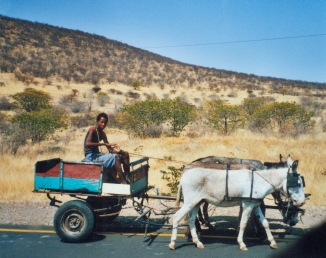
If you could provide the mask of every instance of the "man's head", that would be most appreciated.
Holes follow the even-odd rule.
[[[102,117],[106,119],[108,122],[108,117],[106,113],[101,113],[99,114],[98,115],[96,121],[98,122]]]
[[[97,127],[101,130],[103,130],[106,126],[108,121],[108,117],[106,113],[100,113],[97,117],[96,121]]]

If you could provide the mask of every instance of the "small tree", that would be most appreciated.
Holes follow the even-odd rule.
[[[65,128],[67,124],[66,119],[66,112],[62,109],[41,109],[41,110],[30,112],[25,112],[16,116],[12,118],[11,122],[18,125],[19,130],[23,132],[25,136],[24,140],[30,139],[34,142],[38,142],[44,140],[50,135],[54,133],[56,129]],[[8,132],[11,134],[14,132]]]
[[[245,122],[245,116],[240,107],[235,105],[228,105],[222,104],[221,100],[212,100],[206,102],[205,107],[207,114],[207,123],[224,135],[228,135],[233,132],[239,127],[244,126]]]
[[[118,113],[116,118],[119,124],[120,124],[126,129],[130,131],[135,135],[141,137],[147,137],[146,132],[153,132],[148,128],[153,128],[160,125],[161,123],[165,121],[166,117],[166,111],[162,108],[162,104],[160,100],[156,99],[147,100],[138,102],[128,105],[123,106],[123,110]]]
[[[20,93],[17,93],[11,96],[15,101],[14,105],[20,109],[27,111],[25,112],[30,112],[37,111],[41,109],[46,109],[51,107],[50,102],[51,98],[49,94],[43,91],[41,91],[33,89],[25,89],[25,91]]]
[[[1,98],[0,96],[0,110],[9,110],[11,109],[13,105],[11,104],[9,100],[6,96],[2,96]]]
[[[93,105],[94,101],[94,93],[93,91],[89,91],[85,93],[85,97],[86,99],[85,104],[89,113],[90,111],[91,113]]]
[[[264,98],[263,97],[259,98],[248,98],[244,99],[242,106],[241,106],[244,112],[246,112],[249,117],[250,117],[256,112],[264,106],[267,102],[268,101]]]
[[[177,98],[173,99],[168,99],[162,100],[163,107],[166,111],[167,113],[166,117],[169,122],[171,126],[171,132],[173,136],[177,136],[180,132],[182,132],[187,125],[191,122],[195,120],[196,116],[196,110],[194,106],[187,104],[189,103],[183,102],[180,98]]]
[[[100,91],[97,95],[97,100],[98,104],[102,107],[106,105],[105,104],[109,102],[109,98],[107,93],[101,92]]]
[[[139,88],[142,86],[142,82],[138,80],[133,80],[135,81],[132,81],[131,85],[134,89],[135,90],[141,89]]]
[[[279,94],[282,94],[283,96],[287,94],[289,93],[287,92],[289,92],[287,88],[284,87],[279,90]]]
[[[255,128],[261,131],[269,127],[274,129],[283,135],[297,136],[297,135],[311,131],[314,127],[314,123],[311,119],[315,113],[307,111],[302,107],[294,102],[275,102],[266,105],[258,111],[253,114],[252,121],[255,126]]]

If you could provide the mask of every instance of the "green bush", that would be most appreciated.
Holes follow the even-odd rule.
[[[170,189],[170,193],[166,193],[168,194],[166,195],[175,194],[178,192],[178,188],[183,170],[185,166],[178,168],[172,166],[168,166],[168,171],[161,170],[160,173],[162,173],[162,179],[168,182],[167,185]]]
[[[31,112],[36,111],[43,109],[47,109],[51,107],[50,102],[51,98],[49,94],[43,91],[41,91],[33,89],[25,89],[25,91],[20,93],[17,93],[11,96],[15,101],[14,103],[16,107],[23,110],[27,112]]]
[[[205,108],[207,115],[206,123],[210,125],[215,129],[224,135],[228,135],[233,132],[240,127],[243,127],[245,123],[245,115],[240,106],[224,104],[221,100],[213,100],[205,102]]]
[[[177,136],[189,123],[195,119],[196,115],[196,108],[182,101],[178,98],[171,100],[166,99],[164,100],[159,100],[156,98],[133,103],[129,105],[125,105],[122,111],[118,113],[116,118],[118,123],[122,125],[126,129],[136,136],[141,137],[157,137],[162,134],[164,125],[169,127],[170,135]]]
[[[25,140],[29,139],[33,142],[38,142],[46,139],[46,138],[54,133],[56,129],[62,128],[66,128],[67,125],[66,120],[66,112],[62,109],[56,109],[52,108],[50,109],[42,109],[37,111],[29,112],[25,112],[20,114],[13,117],[11,121],[13,124],[17,124],[20,131],[24,133]],[[7,132],[10,134],[15,133],[11,131]]]

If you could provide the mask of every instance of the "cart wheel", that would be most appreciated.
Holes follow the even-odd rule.
[[[66,203],[61,206],[56,212],[54,218],[54,227],[56,232],[63,242],[80,242],[84,240],[92,233],[94,226],[94,218],[93,211],[91,207],[88,203],[78,200],[74,200]]]
[[[100,223],[100,224],[105,223],[106,223],[113,221],[116,217],[118,217],[122,207],[121,206],[117,197],[100,197],[88,196],[87,200],[86,200],[89,205],[93,208],[96,221]],[[111,207],[111,209],[109,210],[95,212],[97,211],[95,210],[109,208],[107,207]]]

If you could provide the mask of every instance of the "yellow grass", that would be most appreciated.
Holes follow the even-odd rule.
[[[187,163],[198,158],[211,155],[244,158],[257,159],[263,161],[278,161],[278,157],[280,153],[284,155],[291,154],[292,159],[299,159],[299,171],[305,177],[307,186],[304,192],[312,194],[309,204],[320,205],[326,205],[325,197],[326,191],[325,185],[326,175],[321,174],[326,172],[326,165],[324,161],[326,156],[326,141],[325,135],[320,135],[312,137],[304,137],[295,140],[291,139],[269,138],[257,135],[253,135],[244,131],[229,137],[219,136],[214,134],[194,139],[188,137],[151,139],[128,139],[128,136],[122,131],[111,129],[106,129],[110,141],[119,143],[122,148],[130,152],[132,160],[136,160],[141,156],[146,156],[150,157],[150,167],[149,184],[154,185],[159,188],[160,192],[168,192],[166,185],[166,181],[162,181],[160,170],[167,170],[167,166],[181,167],[181,162]],[[75,160],[79,161],[83,158],[82,145],[85,132],[79,131],[75,133],[73,140],[66,145],[60,144],[64,151],[56,154],[46,152],[42,154],[37,154],[39,150],[46,150],[46,147],[52,145],[52,142],[45,142],[40,145],[35,145],[25,149],[21,155],[17,156],[5,155],[1,156],[0,187],[0,200],[5,201],[23,201],[46,200],[44,194],[36,194],[32,193],[33,187],[33,167],[36,161],[52,158],[59,157],[65,160]],[[164,161],[162,159],[171,157],[174,161]]]
[[[151,95],[153,94],[159,98],[163,98],[167,97],[172,98],[179,97],[183,97],[190,103],[196,105],[200,105],[205,99],[209,99],[212,94],[230,104],[235,105],[241,104],[244,99],[248,97],[248,93],[244,90],[236,90],[237,97],[230,97],[226,96],[233,90],[227,89],[222,89],[217,93],[213,90],[199,88],[188,89],[182,88],[176,89],[168,85],[163,88],[155,87],[142,87],[138,90],[135,90],[130,86],[115,82],[113,83],[104,83],[100,85],[101,91],[109,94],[110,102],[105,107],[101,107],[94,101],[93,109],[102,111],[111,112],[114,110],[117,100],[123,103],[127,103],[131,100],[124,96],[127,92],[132,91],[136,92],[140,94],[140,100],[145,100],[145,93]],[[83,101],[83,94],[92,89],[94,85],[87,83],[79,84],[66,82],[61,80],[51,79],[51,85],[47,85],[45,79],[39,78],[35,78],[39,85],[31,84],[28,86],[16,79],[13,73],[0,73],[0,81],[5,83],[5,87],[1,87],[1,92],[0,96],[8,96],[22,91],[26,88],[33,88],[38,90],[42,90],[49,93],[53,100],[53,104],[57,104],[59,99],[64,95],[71,94],[73,89],[78,89],[78,100]],[[266,94],[264,96],[271,96],[277,99],[277,101],[298,101],[298,96],[283,95],[274,93],[275,94]],[[111,89],[122,91],[122,95],[112,94],[108,91]],[[253,93],[260,96],[258,91],[254,91]],[[171,90],[177,90],[176,93],[171,93]],[[195,101],[196,98],[200,99],[200,103]],[[61,89],[57,89],[59,85]]]
[[[326,205],[324,197],[326,193],[325,187],[326,175],[326,165],[324,161],[326,156],[326,138],[324,133],[319,133],[315,135],[302,137],[298,139],[284,139],[250,134],[248,131],[241,131],[229,137],[219,136],[213,132],[207,132],[205,136],[194,138],[183,137],[175,138],[164,137],[157,139],[129,139],[128,135],[123,131],[108,128],[106,131],[111,142],[116,142],[124,149],[129,151],[133,161],[143,155],[150,157],[150,168],[149,183],[159,188],[161,192],[168,192],[166,182],[162,180],[160,170],[167,170],[167,166],[181,167],[181,162],[190,162],[201,157],[212,155],[230,157],[257,159],[263,161],[277,161],[280,153],[284,156],[290,153],[293,159],[299,159],[299,169],[305,177],[307,185],[305,191],[312,194],[309,204]],[[59,157],[65,160],[78,161],[83,158],[83,141],[85,132],[79,129],[71,135],[73,136],[68,144],[61,143],[57,144],[50,141],[39,145],[27,146],[16,156],[5,154],[0,157],[0,201],[24,201],[47,200],[43,194],[32,194],[34,165],[36,161],[52,158]],[[1,96],[8,96],[22,91],[26,86],[49,92],[55,105],[61,96],[72,93],[72,89],[78,89],[79,93],[78,100],[83,101],[82,94],[92,88],[92,84],[80,84],[68,83],[60,80],[52,79],[52,85],[44,85],[44,79],[36,78],[39,83],[37,86],[33,84],[27,86],[15,79],[13,73],[0,73],[0,81],[5,82],[5,86],[1,88]],[[162,89],[158,87],[143,87],[137,91],[144,100],[144,93],[153,94],[162,99],[167,93],[171,99],[183,94],[190,103],[201,105],[193,100],[196,98],[203,100],[208,98],[215,91],[180,88],[175,94],[171,93],[172,87],[167,86]],[[123,94],[133,89],[129,86],[115,83],[106,83],[100,85],[102,92],[107,92],[112,88],[122,91],[122,95],[110,95],[110,103],[103,107],[99,107],[95,101],[93,109],[110,113],[114,108],[116,101],[128,103],[128,99]],[[239,104],[249,95],[244,91],[237,91],[237,98],[227,97],[230,89],[222,90],[215,95],[231,104]],[[297,101],[298,97],[273,94],[277,101]],[[63,151],[59,153],[51,153],[47,151],[47,146],[58,145],[62,147]],[[163,161],[164,158],[171,158],[176,161]],[[253,92],[258,96],[259,92]],[[62,86],[59,90],[57,85]],[[70,131],[60,133],[65,134]]]

